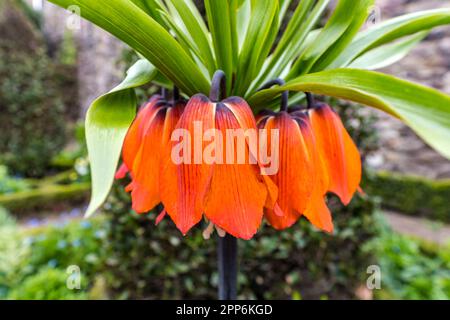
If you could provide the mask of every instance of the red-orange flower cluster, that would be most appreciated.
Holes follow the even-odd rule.
[[[325,202],[325,196],[327,192],[332,192],[339,196],[342,202],[347,205],[358,188],[361,178],[361,160],[356,147],[337,114],[327,104],[316,104],[313,108],[307,111],[281,112],[277,114],[268,114],[259,119],[258,126],[267,129],[278,129],[280,133],[280,170],[272,178],[279,189],[278,203],[284,215],[279,215],[270,210],[266,211],[266,218],[273,227],[280,230],[292,226],[302,214],[316,227],[328,232],[333,232],[333,226],[331,214]]]
[[[127,190],[131,192],[133,209],[140,213],[148,212],[161,202],[166,210],[159,216],[158,221],[167,213],[184,235],[205,217],[215,225],[237,238],[251,239],[260,227],[263,217],[275,228],[280,230],[290,227],[303,215],[315,226],[328,232],[333,230],[332,218],[325,200],[326,192],[332,192],[338,195],[344,204],[348,204],[359,185],[361,177],[361,163],[358,151],[337,114],[326,104],[318,104],[308,111],[270,113],[259,117],[257,123],[249,106],[242,98],[232,97],[216,103],[205,96],[200,94],[192,97],[188,103],[178,102],[168,103],[159,96],[153,97],[139,112],[126,137],[123,148],[123,164],[116,177],[121,179],[129,169],[132,181]],[[265,129],[269,132],[276,129],[279,134],[279,145],[274,146],[269,133],[265,146],[269,151],[275,146],[279,152],[279,170],[273,175],[262,175],[264,167],[257,154],[248,145],[245,151],[246,163],[199,162],[195,152],[183,150],[182,155],[187,162],[175,163],[172,158],[172,151],[176,144],[171,138],[172,132],[178,128],[195,135],[196,123],[201,125],[202,131],[211,130],[226,137],[228,129]],[[208,148],[208,144],[204,141],[197,146],[201,152]],[[224,149],[227,143],[215,145],[225,154],[230,151]],[[238,157],[236,149],[231,157]],[[253,163],[248,159],[257,159]]]

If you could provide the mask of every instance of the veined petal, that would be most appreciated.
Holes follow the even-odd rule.
[[[240,97],[230,97],[222,101],[226,106],[233,114],[238,122],[241,128],[245,130],[250,129],[256,129],[256,122],[255,118],[251,109],[245,100]]]
[[[248,104],[245,100],[240,97],[231,97],[222,101],[233,114],[243,130],[254,130],[255,134],[255,138],[253,144],[250,140],[249,150],[252,157],[258,162],[260,169],[264,167],[260,162],[259,151],[259,141],[257,121],[256,121],[252,111]],[[275,209],[278,214],[280,214],[280,211],[276,203],[278,196],[278,188],[273,182],[267,175],[263,175],[262,177],[265,184],[268,192],[268,196],[266,202],[266,207],[270,209]]]
[[[139,150],[141,146],[142,138],[144,134],[144,125],[149,122],[155,114],[158,109],[158,102],[161,97],[157,95],[152,97],[141,109],[135,119],[128,131],[124,141],[122,153],[122,157],[125,165],[131,170],[133,169],[133,163]]]
[[[332,233],[334,228],[333,226],[332,217],[331,213],[324,199],[324,195],[320,193],[316,193],[312,200],[311,199],[311,204],[308,208],[304,213],[305,217],[316,227],[320,229],[329,233]]]
[[[192,97],[188,103],[173,133],[182,141],[171,141],[170,148],[165,148],[164,154],[164,158],[160,183],[160,192],[161,198],[167,213],[172,219],[180,231],[185,234],[196,224],[201,220],[204,206],[205,195],[211,180],[212,170],[212,165],[202,162],[196,164],[199,156],[201,158],[205,145],[201,136],[206,130],[214,128],[214,106],[206,96],[199,94]],[[179,149],[180,146],[186,146],[180,153],[177,154],[173,151]],[[184,159],[174,159],[172,155],[176,157],[177,155]],[[196,139],[200,139],[199,147],[197,146]],[[200,129],[201,133],[197,132]]]
[[[224,163],[215,163],[210,188],[207,194],[205,213],[206,217],[217,226],[234,236],[238,238],[247,239],[251,239],[258,229],[261,223],[263,215],[263,209],[267,196],[267,188],[260,174],[259,168],[258,164],[252,164],[247,161],[244,163],[226,163],[226,157],[224,157]],[[227,151],[226,146],[232,142],[235,144],[234,156],[234,160],[238,159],[237,152],[245,152],[245,160],[249,159],[249,152],[248,145],[243,149],[238,149],[237,136],[232,137],[226,134],[227,129],[241,129],[242,127],[235,115],[226,105],[219,103],[216,108],[216,120],[215,118],[216,129],[219,130],[226,141],[222,144],[224,155]],[[234,141],[230,141],[231,137]]]
[[[271,210],[267,210],[266,217],[271,225],[277,229],[284,229],[293,225],[306,209],[311,197],[315,183],[315,175],[314,156],[315,148],[311,128],[308,123],[300,119],[294,119],[285,112],[283,112],[278,115],[269,119],[266,123],[266,129],[270,131],[275,129],[279,130],[279,139],[280,143],[279,150],[280,164],[278,172],[271,177],[278,187],[278,204],[284,216],[280,216]]]
[[[162,135],[164,127],[167,109],[161,107],[156,113],[154,117],[148,125],[148,127],[142,138],[142,142],[134,163],[132,172],[134,173],[133,177],[132,192],[132,205],[134,210],[139,213],[143,213],[149,211],[161,202],[159,194],[159,179],[162,139]]]
[[[329,179],[328,174],[321,156],[319,153],[316,153],[314,162],[316,163],[316,169],[317,177],[316,182],[311,199],[308,204],[308,206],[304,213],[305,217],[316,227],[329,233],[333,232],[333,227],[332,216],[330,210],[329,210],[325,201],[325,197],[329,183]]]
[[[330,178],[330,182],[328,190],[338,195],[343,204],[348,204],[359,186],[361,178],[361,160],[357,148],[342,123],[338,115],[327,105],[322,104],[310,111],[313,128],[320,154],[322,155],[326,169]]]

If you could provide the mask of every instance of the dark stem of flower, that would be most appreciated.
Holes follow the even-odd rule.
[[[315,101],[314,97],[311,93],[307,92],[305,92],[306,97],[307,101],[307,108],[308,110],[314,108],[315,104],[316,104]]]
[[[165,88],[161,88],[161,95],[164,100],[167,100],[168,96],[168,90]]]
[[[281,86],[285,85],[285,81],[279,78],[272,80],[263,85],[258,91],[271,88],[272,86],[277,85]],[[281,102],[280,111],[287,111],[288,109],[289,91],[284,91],[281,96]]]
[[[178,88],[179,87],[174,86],[173,89],[173,101],[176,102],[180,100],[180,92]]]
[[[226,94],[227,94],[226,87],[226,77],[225,73],[221,70],[217,70],[219,71],[216,71],[213,77],[211,87],[210,93],[210,97],[209,97],[212,102],[218,102],[222,99],[220,98],[225,98]]]
[[[218,257],[219,285],[218,292],[220,300],[237,300],[237,274],[238,270],[237,253],[237,239],[227,233],[225,237],[219,237],[218,242]]]

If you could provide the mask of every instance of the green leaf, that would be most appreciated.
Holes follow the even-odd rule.
[[[183,22],[187,32],[198,49],[198,56],[207,68],[211,76],[212,76],[215,71],[215,62],[213,54],[211,50],[211,42],[210,35],[201,15],[195,5],[191,0],[166,0],[166,1],[173,12],[175,10]]]
[[[193,53],[198,56],[201,55],[201,54],[197,46],[193,43],[189,37],[180,27],[174,20],[173,17],[168,14],[164,12],[160,11],[160,15],[164,22],[168,27],[173,32],[177,38],[178,41],[181,45],[187,54],[193,58]]]
[[[311,13],[310,11],[313,1],[309,0],[301,1],[295,11],[293,16],[288,25],[286,30],[272,55],[268,59],[256,81],[252,84],[250,92],[260,87],[264,83],[272,79],[282,77],[281,73],[285,68],[291,64],[294,59],[300,55],[307,46],[311,45],[312,41],[307,41],[313,27],[317,23],[328,4],[330,0],[319,0],[315,5]],[[314,33],[314,40],[317,35],[318,34]]]
[[[278,14],[279,10],[278,1],[268,0],[252,0],[251,4],[252,6],[250,21],[245,40],[239,56],[239,60],[234,91],[235,95],[244,96],[248,89],[251,83],[259,72],[265,59],[269,53],[278,31]]]
[[[306,50],[299,58],[293,66],[291,71],[288,76],[289,80],[301,74],[308,73],[318,59],[339,40],[352,25],[355,19],[359,20],[360,8],[362,7],[359,5],[360,1],[356,2],[353,0],[340,0],[337,5],[337,7],[317,38]]]
[[[279,22],[280,26],[282,24],[283,20],[285,17],[292,2],[292,0],[281,0],[279,1],[280,3]]]
[[[338,57],[341,52],[345,50],[361,28],[365,22],[369,15],[370,9],[374,4],[374,0],[359,0],[353,4],[353,18],[351,23],[347,29],[341,37],[325,52],[322,55],[315,63],[309,72],[314,72],[324,70]]]
[[[238,58],[240,50],[239,40],[238,27],[238,17],[239,7],[244,3],[240,3],[239,4],[240,0],[226,0],[229,2],[230,12],[230,23],[231,39],[233,58],[232,56],[233,61],[232,63],[233,67],[237,66],[238,62]],[[232,72],[235,72],[234,68]]]
[[[240,53],[240,47],[241,49],[245,40],[250,20],[248,17],[250,17],[251,13],[251,0],[244,0],[242,4],[238,7],[237,14],[236,24],[238,40],[239,49],[238,54]]]
[[[151,17],[160,24],[164,26],[165,26],[164,22],[160,16],[159,11],[165,11],[164,7],[160,1],[161,0],[131,0],[134,4],[138,6],[141,10],[145,11]]]
[[[336,68],[348,66],[354,59],[369,50],[403,37],[425,31],[437,26],[450,23],[450,7],[444,9],[440,9],[418,12],[402,16],[382,22],[359,34],[354,40],[340,55],[330,66],[330,68]]]
[[[388,66],[402,59],[422,40],[428,35],[429,31],[425,31],[416,34],[412,36],[406,37],[394,43],[389,44],[378,47],[367,52],[356,59],[349,65],[349,68],[365,69],[372,70],[383,68]]]
[[[380,109],[402,120],[430,145],[447,158],[450,158],[450,97],[436,90],[380,73],[356,69],[335,69],[301,76],[289,82],[284,86],[277,87],[259,92],[249,99],[250,105],[256,110],[264,108],[265,101],[269,101],[285,90],[309,92],[350,100]]]
[[[224,71],[227,77],[228,88],[230,88],[234,69],[233,62],[233,38],[232,34],[230,5],[229,1],[223,0],[219,1],[213,0],[204,0],[209,29],[211,33],[213,42],[217,66],[215,67]]]
[[[119,38],[145,57],[169,79],[175,83],[181,90],[190,95],[201,92],[208,93],[210,86],[209,82],[196,64],[183,49],[179,43],[163,27],[137,6],[128,0],[113,0],[103,1],[81,0],[48,0],[64,8],[74,5],[78,6],[83,17],[104,29]]]
[[[137,100],[133,88],[140,86],[149,82],[156,76],[157,71],[147,60],[140,60],[130,68],[124,81],[108,93],[100,97],[93,102],[88,111],[86,119],[86,137],[91,169],[92,183],[92,194],[90,203],[86,213],[87,217],[91,216],[101,205],[105,200],[108,195],[114,179],[114,174],[118,163],[123,142],[129,127],[135,116]]]

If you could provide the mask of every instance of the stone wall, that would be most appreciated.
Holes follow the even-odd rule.
[[[450,178],[450,161],[438,154],[426,145],[408,128],[399,121],[381,112],[377,112],[380,118],[377,124],[378,130],[381,140],[379,152],[370,158],[370,162],[375,168],[389,170],[404,173],[420,175],[432,178]],[[412,81],[436,88],[450,94],[450,25],[434,29],[428,37],[414,49],[409,55],[399,62],[381,71]],[[382,20],[403,14],[416,11],[450,6],[450,0],[377,0],[376,3],[380,10]]]
[[[124,45],[108,33],[88,22],[82,19],[77,22],[78,17],[46,1],[43,2],[44,32],[50,47],[51,51],[56,52],[62,41],[66,32],[73,32],[78,50],[78,69],[79,91],[80,117],[84,117],[85,112],[93,100],[100,95],[108,91],[118,84],[123,76],[124,71],[122,66],[118,64],[123,51]]]

